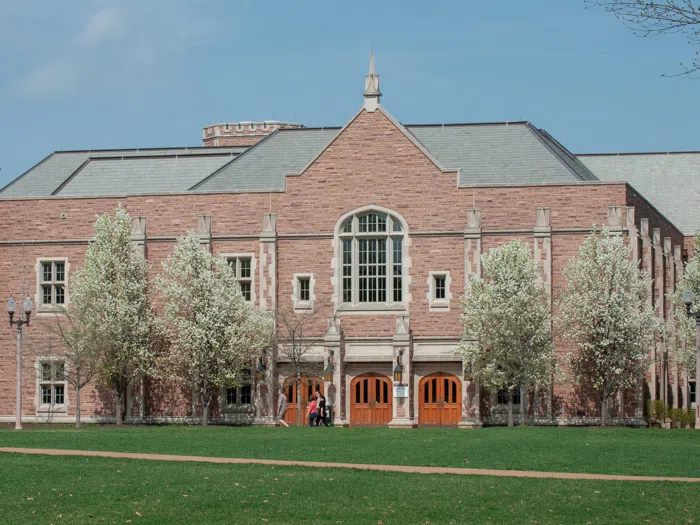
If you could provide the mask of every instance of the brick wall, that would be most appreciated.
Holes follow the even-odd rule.
[[[258,259],[264,212],[277,214],[277,300],[281,310],[291,310],[293,273],[314,273],[318,315],[314,330],[321,336],[326,327],[325,315],[332,313],[333,233],[340,216],[357,208],[374,204],[395,211],[406,220],[409,235],[410,323],[414,337],[446,336],[458,339],[462,333],[459,302],[464,286],[464,232],[469,207],[481,210],[483,252],[518,237],[533,247],[536,208],[551,208],[552,288],[555,299],[565,287],[562,270],[593,225],[605,225],[609,206],[635,206],[637,225],[644,216],[675,243],[684,243],[682,235],[624,183],[561,184],[536,186],[456,188],[456,173],[440,171],[382,112],[362,112],[301,176],[288,177],[286,193],[201,194],[71,199],[67,198],[0,200],[0,217],[6,217],[0,237],[0,283],[3,299],[11,293],[18,295],[24,286],[33,292],[36,287],[34,265],[38,256],[68,256],[72,272],[81,263],[96,214],[112,212],[120,202],[131,215],[147,217],[147,253],[153,278],[172,250],[174,238],[196,228],[199,215],[212,216],[213,253],[251,253]],[[0,416],[14,414],[14,341],[6,322],[0,328]],[[342,315],[344,336],[352,338],[391,338],[395,330],[395,314]],[[153,385],[146,409],[158,414],[188,415],[190,406],[189,394],[169,385]],[[452,301],[448,312],[429,312],[427,279],[430,271],[450,271]],[[103,386],[87,387],[83,400],[83,414],[112,414],[111,395]],[[27,330],[27,353],[44,352],[55,339],[42,328],[52,320],[39,316]],[[35,385],[32,358],[26,358],[24,414],[34,414]],[[573,414],[577,395],[566,381],[555,386],[556,405]],[[259,297],[259,267],[255,267],[255,290]],[[217,236],[243,236],[239,239],[217,239]],[[568,350],[559,344],[559,352]]]

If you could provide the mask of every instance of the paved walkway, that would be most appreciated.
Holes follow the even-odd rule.
[[[580,473],[551,472],[462,468],[390,465],[370,464],[340,463],[261,459],[232,458],[117,452],[80,450],[45,449],[0,447],[0,453],[15,453],[58,456],[102,457],[111,458],[185,462],[195,462],[225,464],[254,464],[263,465],[350,469],[406,473],[468,475],[527,478],[539,478],[577,480],[623,481],[656,481],[700,483],[700,478],[626,475],[615,475]]]

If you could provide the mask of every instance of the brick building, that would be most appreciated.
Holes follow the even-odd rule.
[[[243,294],[261,308],[310,318],[308,332],[314,335],[306,359],[316,371],[296,393],[285,353],[272,348],[266,355],[264,378],[251,373],[251,385],[222,391],[212,417],[219,422],[272,423],[278,384],[288,388],[291,422],[309,390],[322,387],[335,407],[335,424],[410,426],[431,424],[468,426],[503,423],[506,411],[501,394],[477,389],[454,350],[462,335],[459,300],[467,278],[480,272],[479,255],[516,237],[531,246],[552,298],[564,288],[562,269],[596,224],[628,239],[635,257],[655,278],[650,300],[659,302],[659,315],[669,315],[664,296],[681,277],[693,234],[700,225],[693,185],[681,196],[670,193],[683,186],[659,182],[660,175],[686,180],[700,169],[696,154],[680,154],[663,167],[655,156],[574,156],[549,134],[527,122],[403,126],[380,103],[379,79],[372,61],[365,85],[363,107],[341,128],[313,128],[277,121],[218,124],[204,128],[204,147],[130,150],[71,151],[53,153],[0,191],[0,294],[31,295],[37,311],[25,332],[24,417],[27,421],[73,421],[74,393],[61,378],[60,344],[48,328],[57,307],[69,301],[71,272],[82,263],[96,214],[112,213],[120,203],[133,217],[133,241],[143,248],[154,275],[171,252],[176,238],[195,228],[205,249],[227,256],[236,270]],[[599,416],[597,400],[581,397],[566,379],[548,390],[534,386],[525,400],[528,417],[534,422],[568,424],[595,422]],[[180,421],[197,415],[196,402],[186,390],[151,380],[134,386],[127,399],[126,417],[145,421]],[[662,342],[649,352],[656,359],[646,380],[645,397],[666,398],[685,407],[694,395],[694,382],[666,372]],[[0,326],[0,421],[14,421],[15,347],[12,329],[4,322]],[[114,420],[112,393],[99,385],[89,385],[82,396],[85,420]],[[642,424],[642,385],[614,402],[612,420],[629,424]],[[395,387],[393,370],[401,364],[403,386]],[[331,362],[333,381],[324,381],[322,371]]]

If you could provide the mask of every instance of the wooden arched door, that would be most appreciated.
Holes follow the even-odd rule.
[[[367,373],[354,378],[351,383],[350,396],[350,426],[379,426],[388,425],[392,418],[392,402],[393,394],[391,380],[386,376],[374,373]]]
[[[289,377],[284,381],[285,392],[288,402],[288,409],[285,420],[289,425],[297,425],[297,414],[301,410],[301,426],[308,425],[306,418],[306,413],[309,397],[317,391],[324,393],[324,383],[321,378],[317,378],[302,377],[298,387],[296,377]]]
[[[419,384],[419,425],[424,426],[428,425],[441,426],[453,426],[458,424],[461,418],[461,400],[462,394],[461,381],[455,376],[441,372],[437,372],[422,378]]]

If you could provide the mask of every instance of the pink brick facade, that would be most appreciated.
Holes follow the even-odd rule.
[[[466,426],[503,422],[495,395],[480,391],[465,377],[460,359],[451,351],[461,339],[460,300],[467,276],[478,272],[477,255],[516,238],[526,242],[538,256],[555,299],[565,286],[562,270],[593,226],[607,225],[631,238],[641,237],[637,257],[656,277],[653,297],[661,297],[679,275],[670,271],[669,258],[662,255],[665,239],[672,250],[689,245],[680,232],[625,183],[600,182],[458,188],[454,171],[443,171],[381,111],[362,111],[300,175],[286,177],[286,191],[272,192],[127,196],[119,198],[54,198],[1,200],[0,287],[3,295],[36,295],[36,262],[41,258],[67,258],[71,271],[81,265],[96,214],[112,213],[119,203],[134,217],[146,217],[146,252],[153,277],[172,250],[175,238],[201,225],[201,216],[211,217],[210,243],[213,253],[250,255],[253,262],[253,299],[265,309],[292,310],[295,274],[311,274],[319,317],[313,329],[320,341],[316,359],[321,367],[333,349],[335,378],[324,385],[335,406],[337,424],[352,424],[350,381],[363,373],[374,372],[390,376],[402,351],[407,397],[392,398],[394,426],[419,425],[419,386],[422,378],[440,371],[458,379],[461,390],[459,425]],[[405,221],[407,231],[404,276],[408,283],[404,311],[337,312],[337,280],[339,276],[335,233],[341,216],[358,209],[388,210]],[[567,380],[555,384],[552,395],[540,389],[530,393],[528,414],[542,423],[592,422],[598,417],[596,400],[579,395]],[[37,413],[37,385],[35,365],[39,356],[61,355],[57,339],[47,328],[53,318],[40,312],[25,331],[24,416],[31,420],[50,417]],[[147,380],[142,405],[136,387],[126,416],[155,421],[192,417],[192,394],[172,386]],[[276,400],[271,394],[284,379],[284,360],[275,361],[272,351],[266,379],[255,382],[250,411],[228,415],[216,408],[212,414],[221,421],[271,423]],[[0,324],[0,417],[6,421],[14,418],[15,349],[12,329],[5,323]],[[97,420],[115,416],[113,397],[105,386],[97,384],[83,390],[83,416]],[[430,272],[449,273],[449,309],[430,310]],[[636,391],[626,394],[624,414],[616,404],[611,415],[640,423],[641,409]],[[52,414],[53,420],[65,421],[74,414],[74,393],[68,389],[68,412]],[[335,316],[338,335],[328,332],[328,317]],[[655,369],[648,376],[649,383],[661,372]]]

